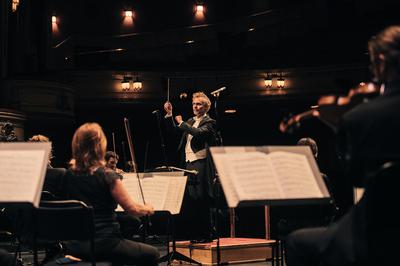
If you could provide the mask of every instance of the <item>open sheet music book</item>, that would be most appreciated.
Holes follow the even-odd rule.
[[[51,143],[30,143],[15,142],[11,143],[0,143],[0,201],[1,205],[32,205],[38,208],[48,161],[48,156],[51,149]]]
[[[329,202],[330,196],[314,158],[308,146],[265,146],[261,147],[211,147],[211,152],[227,201],[229,207],[235,207],[239,205],[278,205]]]
[[[187,178],[179,172],[168,172],[163,175],[159,172],[155,173],[141,173],[139,174],[145,201],[153,206],[156,211],[167,211],[173,214],[178,214],[180,211],[184,194]],[[123,175],[123,179],[122,181],[130,196],[137,202],[143,204],[143,200],[141,194],[136,173],[128,173]],[[119,205],[116,211],[121,211],[123,210]]]

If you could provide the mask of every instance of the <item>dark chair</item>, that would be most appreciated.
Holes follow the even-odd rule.
[[[390,162],[384,164],[380,170],[373,176],[369,178],[365,193],[366,193],[367,205],[366,217],[367,221],[367,258],[371,265],[394,265],[398,258],[398,240],[400,236],[400,220],[395,213],[399,210],[400,200],[399,194],[400,184],[400,162]]]
[[[95,247],[94,239],[95,231],[93,219],[93,209],[81,201],[71,200],[65,201],[42,201],[39,208],[36,209],[34,213],[34,229],[33,242],[34,264],[35,266],[39,266],[38,257],[38,250],[37,245],[38,241],[62,241],[75,240],[90,241],[91,249],[91,262],[80,262],[74,265],[84,266],[82,265],[102,266],[111,265],[111,263],[105,262],[96,262],[94,253]],[[59,265],[54,261],[50,262],[43,265]]]
[[[46,190],[43,190],[41,194],[41,201],[55,201],[57,199],[55,195],[51,192]]]
[[[59,199],[57,200],[65,199],[65,190],[64,186],[66,169],[64,168],[47,168],[45,178],[43,186],[43,192],[46,191],[50,193],[54,196],[54,199]],[[53,198],[49,199],[53,201]],[[41,198],[43,199],[41,200],[47,200],[45,199]],[[44,196],[43,193],[42,196]]]

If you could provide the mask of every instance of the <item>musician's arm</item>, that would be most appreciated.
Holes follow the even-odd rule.
[[[143,205],[135,202],[129,195],[121,180],[117,179],[111,183],[110,187],[111,193],[113,197],[116,201],[124,210],[130,214],[137,216],[142,216],[149,215],[154,213],[154,208],[150,205]]]

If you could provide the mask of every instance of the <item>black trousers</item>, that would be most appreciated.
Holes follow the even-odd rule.
[[[97,261],[111,261],[115,265],[124,265],[147,266],[153,266],[158,265],[159,253],[157,249],[153,246],[125,239],[112,238],[106,239],[96,240],[95,255]],[[67,253],[82,259],[90,261],[90,246],[89,242],[85,242],[71,241],[67,246]],[[113,248],[109,248],[109,242],[118,243]]]
[[[186,162],[186,169],[199,171],[197,175],[189,175],[186,187],[180,215],[175,218],[175,228],[177,239],[208,239],[212,237],[211,233],[212,231],[210,208],[211,206],[211,201],[207,190],[209,186],[208,182],[210,178],[207,173],[206,164],[206,159],[203,159],[192,162]]]
[[[354,221],[352,215],[355,214],[351,211],[341,218],[338,222],[326,227],[320,227],[300,229],[293,232],[288,236],[285,242],[285,254],[287,266],[315,266],[364,265],[362,264],[355,264],[356,260],[355,241],[352,229]]]
[[[13,255],[4,250],[0,249],[0,265],[3,266],[14,266],[15,260]]]

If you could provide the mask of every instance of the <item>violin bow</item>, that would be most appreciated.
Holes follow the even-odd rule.
[[[138,171],[137,163],[134,151],[131,135],[130,125],[129,124],[129,120],[126,118],[124,118],[124,122],[125,130],[129,148],[130,153],[132,161],[133,167],[133,169],[136,174],[140,191],[141,196],[143,201],[143,204],[146,204],[142,187],[141,182]]]
[[[114,132],[112,132],[112,136],[113,146],[113,151],[116,157],[116,149],[115,140],[115,136]]]
[[[168,76],[167,81],[167,100],[169,103],[170,99],[170,79]]]

